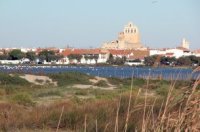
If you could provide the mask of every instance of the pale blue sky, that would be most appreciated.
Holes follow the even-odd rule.
[[[97,0],[29,0],[0,0],[0,47],[47,47],[51,46],[62,47],[69,45],[73,47],[87,48],[90,47],[99,47],[103,42],[110,41],[117,38],[118,32],[122,31],[125,24],[131,21],[139,28],[141,35],[141,41],[147,46],[152,48],[175,47],[180,43],[183,37],[184,37],[190,41],[192,49],[200,48],[200,0]]]

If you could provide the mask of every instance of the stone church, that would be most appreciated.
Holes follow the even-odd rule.
[[[118,36],[118,39],[114,41],[108,42],[103,44],[101,48],[106,49],[125,49],[123,50],[137,49],[144,48],[141,43],[140,40],[140,36],[138,28],[131,22],[130,22],[126,25],[125,26],[123,32],[120,32]]]

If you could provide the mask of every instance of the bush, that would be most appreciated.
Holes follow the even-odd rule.
[[[33,106],[34,104],[34,103],[31,98],[30,95],[29,95],[25,93],[20,93],[22,94],[15,95],[12,99],[15,103],[26,106]]]
[[[4,73],[0,73],[0,84],[6,85],[10,84],[15,85],[24,85],[22,86],[30,84],[28,81],[22,78],[21,78],[17,75],[12,75],[12,76],[8,74]]]
[[[168,94],[168,93],[170,86],[168,85],[162,85],[156,89],[156,93],[159,95],[166,97]]]
[[[105,80],[101,80],[94,84],[95,86],[104,87],[108,87],[109,86]]]
[[[40,93],[36,96],[40,97],[51,96],[62,96],[62,93],[61,95],[60,91],[57,90],[55,91],[56,90],[52,91],[54,90],[42,93]]]
[[[49,74],[48,76],[58,83],[58,86],[62,86],[76,84],[90,84],[92,83],[88,80],[92,78],[91,76],[81,73],[77,72],[65,72],[67,73],[63,73]]]
[[[77,91],[76,90],[75,95],[80,95],[84,96],[88,94],[88,91],[84,89],[84,90],[81,89]]]
[[[123,79],[115,78],[108,78],[109,83],[111,83],[113,85],[120,85],[127,86],[131,86],[131,83],[132,79],[130,78]],[[144,85],[145,84],[145,80],[144,79],[134,78],[133,79],[133,85],[136,86],[140,87]]]
[[[123,79],[122,79],[111,77],[112,78],[108,78],[108,82],[113,85],[118,85],[123,84]]]

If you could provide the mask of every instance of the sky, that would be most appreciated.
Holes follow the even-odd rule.
[[[11,47],[28,47],[32,48],[37,47],[53,47],[64,48],[69,46],[79,48],[96,48],[101,46],[104,42],[108,42],[116,39],[119,32],[123,31],[124,25],[131,21],[138,27],[143,45],[152,48],[173,48],[181,44],[182,38],[186,38],[190,43],[191,49],[199,49],[200,47],[200,22],[200,0],[0,0],[0,48]]]

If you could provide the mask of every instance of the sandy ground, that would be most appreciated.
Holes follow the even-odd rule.
[[[47,76],[42,76],[36,75],[26,74],[22,76],[20,76],[20,77],[25,79],[31,83],[33,83],[37,85],[43,85],[47,83],[53,84],[53,85],[57,86],[57,82],[55,82],[50,78]],[[40,81],[37,81],[38,80]]]
[[[92,88],[95,89],[110,90],[113,90],[117,87],[109,87],[111,86],[107,87],[101,87],[90,85],[76,84],[72,86],[73,88],[86,89]]]
[[[47,76],[42,76],[36,75],[26,74],[22,76],[20,76],[20,77],[25,79],[31,83],[38,85],[44,85],[48,83],[50,83],[54,85],[55,86],[57,86],[57,82],[54,82],[52,79]],[[102,77],[95,77],[94,79],[90,79],[90,83],[91,82],[94,84],[101,80],[103,80],[107,82],[108,86],[109,87],[100,87],[91,85],[77,84],[72,85],[73,88],[88,89],[88,88],[99,89],[108,90],[112,90],[116,88],[117,87],[109,83],[107,79]]]
[[[75,88],[86,89],[90,88],[97,89],[109,90],[113,90],[117,87],[109,83],[107,79],[105,78],[100,77],[96,77],[93,79],[88,80],[94,84],[101,80],[103,80],[107,82],[108,86],[109,87],[101,87],[90,85],[76,84],[71,87]]]

